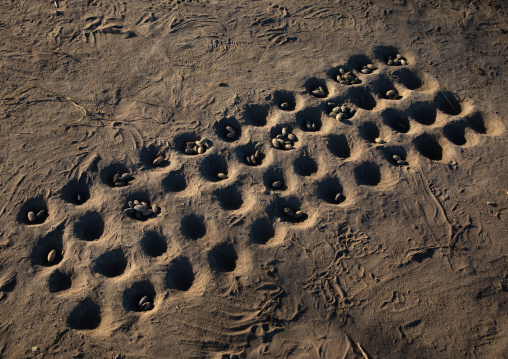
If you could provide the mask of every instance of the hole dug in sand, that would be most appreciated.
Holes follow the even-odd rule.
[[[442,90],[437,93],[434,99],[434,102],[439,110],[445,114],[454,116],[460,114],[462,110],[460,101],[457,95],[456,95],[450,91]]]
[[[319,183],[317,186],[317,196],[322,200],[328,203],[333,204],[338,204],[343,203],[346,199],[343,188],[340,182],[337,178],[327,178]]]
[[[413,143],[416,148],[420,153],[420,154],[429,159],[434,161],[438,161],[442,160],[443,156],[443,149],[435,137],[431,135],[427,134],[422,134],[414,139]]]
[[[351,150],[346,137],[344,134],[339,135],[328,135],[327,147],[330,152],[335,156],[344,159],[348,158],[351,154]]]
[[[358,130],[361,138],[371,143],[375,143],[375,140],[380,137],[380,133],[379,129],[375,123],[373,122],[365,122],[358,127]]]
[[[45,222],[48,216],[48,210],[47,205],[44,199],[40,196],[28,200],[22,205],[20,210],[17,215],[17,221],[22,224],[31,225],[41,224]]]
[[[297,158],[294,162],[294,167],[295,173],[301,176],[310,176],[318,171],[318,166],[315,160],[310,157],[306,155],[301,155],[301,156]]]
[[[322,123],[321,119],[322,115],[322,111],[320,108],[316,108],[306,108],[296,114],[296,121],[297,125],[300,129],[304,131],[313,132],[320,131],[322,127]]]
[[[208,156],[203,159],[200,165],[200,171],[204,178],[209,181],[214,182],[223,181],[221,180],[227,179],[228,173],[228,165],[226,160],[222,155],[213,154]]]
[[[90,299],[88,298],[79,302],[74,308],[69,315],[67,319],[67,324],[70,328],[74,329],[83,330],[89,330],[96,329],[100,325],[101,321],[101,311],[100,306]]]
[[[166,252],[168,247],[165,238],[159,233],[155,231],[147,231],[141,240],[141,246],[143,250],[148,256],[152,257],[156,257],[160,256]]]
[[[107,277],[114,277],[119,276],[124,273],[125,269],[127,265],[127,260],[122,249],[118,248],[104,253],[98,257],[94,262],[94,271]]]
[[[195,278],[192,266],[190,262],[186,257],[181,256],[174,259],[170,262],[168,270],[167,270],[164,283],[166,288],[173,289],[181,291],[188,291],[191,287],[193,283]]]
[[[242,193],[238,190],[236,185],[231,186],[214,191],[214,195],[218,201],[220,206],[225,210],[236,210],[240,208],[243,203]]]
[[[104,221],[100,213],[96,212],[88,212],[80,218],[74,226],[74,234],[78,239],[86,241],[93,241],[99,239],[102,235],[104,231]]]
[[[34,247],[31,253],[31,262],[32,266],[52,266],[57,264],[61,262],[63,258],[63,246],[62,242],[63,232],[63,226],[62,226],[50,232],[46,235],[40,239]],[[54,249],[55,253],[54,258],[50,258],[50,254]]]
[[[247,124],[254,126],[261,127],[267,124],[268,111],[269,105],[264,105],[252,104],[245,106],[243,116]]]
[[[128,311],[140,312],[147,311],[151,310],[155,301],[156,296],[156,292],[153,285],[150,281],[146,280],[142,280],[135,283],[129,288],[123,292],[123,304],[124,308]],[[141,301],[146,295],[149,302],[153,305],[147,306],[140,305]]]
[[[348,90],[347,96],[352,104],[359,108],[364,109],[369,111],[374,109],[377,105],[376,101],[374,97],[368,88],[362,87],[355,87]]]
[[[391,146],[387,147],[382,147],[378,148],[381,152],[383,156],[391,165],[396,166],[400,166],[407,165],[406,159],[407,153],[405,149],[405,148],[398,146]]]
[[[103,183],[111,187],[118,188],[124,187],[116,184],[115,179],[116,175],[130,174],[131,176],[127,181],[119,181],[126,184],[124,186],[129,184],[134,178],[132,177],[132,172],[128,169],[126,165],[122,163],[113,163],[101,170],[100,177]]]
[[[436,121],[437,114],[437,110],[433,103],[427,102],[416,102],[409,107],[407,112],[412,119],[421,124],[427,126],[434,124]]]
[[[286,91],[275,91],[273,95],[273,104],[274,104],[276,108],[286,111],[291,111],[295,110],[296,106],[296,101],[295,96],[292,92]]]
[[[221,243],[208,252],[208,259],[210,266],[214,271],[219,272],[230,272],[235,270],[236,266],[236,262],[238,258],[237,254],[232,244],[226,243]]]
[[[304,87],[307,93],[318,98],[323,98],[327,97],[329,93],[327,85],[325,80],[313,77],[309,79],[304,83]]]
[[[145,168],[149,169],[166,167],[170,164],[169,157],[165,150],[160,147],[153,144],[150,145],[142,148],[139,153],[139,157]]]
[[[420,88],[423,84],[423,82],[418,75],[414,72],[406,68],[404,68],[393,72],[393,75],[397,80],[400,83],[405,87],[410,90],[415,90]]]
[[[301,204],[300,200],[295,197],[291,197],[287,198],[276,198],[270,205],[267,209],[268,216],[272,216],[274,215],[279,218],[281,222],[298,223],[303,222],[309,218],[308,214],[304,212],[301,208]]]
[[[196,240],[201,238],[205,236],[206,232],[206,227],[202,216],[197,217],[199,216],[192,214],[184,217],[181,222],[180,230],[183,236],[187,238],[192,240]]]
[[[249,235],[252,242],[257,244],[261,244],[263,245],[267,243],[271,239],[275,236],[275,230],[272,222],[267,218],[260,218],[255,221],[252,225]]]
[[[284,174],[282,168],[269,168],[263,175],[263,182],[266,188],[270,191],[283,191],[287,190],[287,186]]]
[[[381,115],[383,119],[383,123],[388,126],[392,129],[397,132],[403,133],[407,133],[410,129],[410,124],[408,118],[406,114],[400,111],[395,109],[390,108],[383,111]]]
[[[381,181],[381,173],[379,167],[376,163],[372,162],[364,162],[356,167],[354,170],[355,179],[358,185],[377,186]]]
[[[90,179],[86,175],[82,175],[79,179],[75,179],[68,182],[62,189],[62,193],[61,198],[65,201],[72,204],[77,205],[82,205],[90,199],[90,193],[89,189],[90,183]]]
[[[462,120],[457,120],[446,124],[443,128],[443,133],[446,138],[455,145],[460,146],[464,145],[468,142],[465,136],[465,130],[467,126],[466,122]]]
[[[181,192],[187,188],[187,184],[185,176],[183,169],[179,169],[181,170],[176,170],[169,173],[162,181],[162,186],[166,192]]]
[[[66,290],[70,288],[72,284],[72,280],[70,275],[57,269],[50,274],[47,282],[48,288],[51,293],[55,293]]]
[[[242,128],[239,122],[233,117],[223,118],[214,124],[214,128],[217,135],[220,139],[226,142],[233,142],[238,140],[241,136]],[[267,112],[265,116],[265,123],[266,125],[266,120]]]

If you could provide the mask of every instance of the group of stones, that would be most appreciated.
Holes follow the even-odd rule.
[[[211,143],[212,142],[205,138],[200,140],[187,142],[185,147],[184,152],[189,155],[194,155],[201,154],[205,153],[208,148],[211,147]]]
[[[144,201],[135,200],[127,202],[128,206],[125,210],[124,208],[124,213],[130,216],[139,220],[146,218],[152,217],[160,212],[160,207],[155,204],[150,205]]]
[[[287,127],[283,127],[285,128],[282,128],[281,133],[277,134],[272,140],[272,144],[274,148],[284,150],[290,150],[294,148],[294,143],[298,140],[296,136],[293,133],[289,132]]]

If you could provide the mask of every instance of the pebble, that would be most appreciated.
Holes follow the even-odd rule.
[[[133,201],[128,201],[128,205],[130,208],[134,208],[135,204]]]
[[[137,212],[136,211],[134,208],[126,208],[128,209],[124,209],[124,213],[128,215],[131,215]]]
[[[336,120],[341,121],[342,121],[348,118],[348,115],[344,113],[339,113],[338,115],[337,113]]]
[[[407,61],[403,59],[399,61],[401,62],[400,63],[403,65],[407,65]]]
[[[371,72],[371,70],[367,69],[363,69],[360,71],[364,74],[370,74]]]
[[[294,148],[292,144],[285,144],[284,147],[285,150],[290,150]]]
[[[385,141],[381,138],[377,138],[373,141],[378,144],[383,144],[387,142]]]
[[[81,195],[80,194],[76,194],[76,198],[77,202],[81,202],[82,200]]]
[[[257,161],[256,157],[253,153],[250,157],[251,162],[253,165],[257,165],[258,164]]]
[[[127,183],[123,181],[119,181],[115,183],[115,186],[118,187],[122,187],[127,185]]]
[[[218,173],[217,175],[217,179],[218,178],[222,180],[227,179],[227,174],[223,173]]]
[[[130,178],[131,180],[131,174],[127,172],[125,174],[124,172],[121,176],[121,177],[123,180],[128,181]]]
[[[377,69],[373,64],[367,64],[366,66],[369,70],[373,71]]]
[[[284,102],[280,104],[280,108],[283,109],[288,109],[289,107],[289,103],[285,102]]]
[[[336,103],[332,102],[328,102],[327,105],[331,107],[335,107],[338,105]]]
[[[227,138],[231,139],[236,137],[236,133],[232,132],[228,133],[226,135]]]
[[[391,98],[395,96],[396,92],[395,90],[390,90],[386,92],[386,97]]]
[[[288,133],[288,131],[286,127],[282,128],[282,129],[281,133],[283,137],[286,137]]]
[[[154,214],[154,213],[151,209],[147,209],[147,210],[141,212],[143,216],[148,217]]]
[[[397,161],[397,164],[400,165],[405,165],[406,163],[406,161],[402,160]]]
[[[149,296],[145,296],[141,298],[138,304],[140,308],[143,304],[144,304],[148,302],[150,302],[150,298]]]
[[[47,259],[48,263],[52,263],[56,258],[57,254],[57,251],[54,249],[50,251],[47,257]]]
[[[276,181],[272,183],[272,187],[273,189],[277,189],[281,188],[282,184],[282,182],[280,181]]]
[[[135,200],[133,201],[134,205],[134,206],[139,205],[141,205],[141,202],[139,200]]]
[[[153,164],[153,165],[158,166],[162,164],[164,160],[164,157],[162,156],[158,156],[158,157],[154,159]]]
[[[135,205],[134,209],[139,212],[142,212],[146,210],[147,209],[146,206],[139,204],[140,205]]]
[[[339,202],[342,198],[343,197],[342,193],[338,193],[335,197],[334,200],[335,202]]]
[[[295,216],[295,212],[290,208],[286,207],[285,206],[283,210],[284,212],[287,216],[293,217]]]
[[[293,217],[296,219],[298,219],[302,217],[303,217],[304,214],[305,213],[300,210],[299,210],[295,212]]]
[[[160,208],[155,204],[152,205],[152,210],[154,214],[157,214],[160,210]]]
[[[34,212],[30,211],[29,213],[28,211],[27,217],[30,222],[34,222],[36,218],[36,216]]]
[[[191,154],[195,154],[195,153],[193,149],[189,147],[187,147],[184,152],[185,152],[185,153],[190,155]]]
[[[141,310],[146,311],[153,309],[154,306],[153,305],[151,302],[147,302],[145,303],[141,306],[140,307]]]
[[[403,159],[401,157],[397,155],[393,155],[392,157],[394,161],[398,161]]]
[[[205,148],[204,147],[198,146],[197,153],[199,154],[203,154],[205,152]]]
[[[236,130],[234,128],[230,126],[226,126],[226,128],[225,128],[227,132],[232,133],[236,133]]]
[[[251,157],[250,156],[246,156],[246,161],[248,165],[252,165]]]
[[[292,141],[296,141],[297,139],[295,135],[291,133],[290,134],[289,133],[287,137],[288,139],[288,140]]]
[[[279,149],[277,148],[280,148],[280,142],[275,138],[273,139],[272,140],[272,144],[275,148]]]
[[[122,176],[118,173],[116,174],[115,174],[113,178],[113,182],[115,183],[119,181],[120,181],[121,177]]]

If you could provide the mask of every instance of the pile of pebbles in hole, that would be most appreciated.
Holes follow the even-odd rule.
[[[401,98],[402,98],[398,93],[397,91],[392,89],[393,90],[388,90],[385,95],[386,98],[389,99],[393,100],[397,100]]]
[[[402,56],[403,55],[397,54],[394,59],[392,56],[388,56],[387,59],[387,64],[390,66],[396,66],[403,65],[407,65],[407,59]]]
[[[396,164],[400,166],[407,165],[407,162],[401,158],[401,157],[397,155],[393,155],[392,158],[394,160]]]
[[[288,207],[284,207],[283,209],[283,213],[287,216],[289,217],[297,220],[302,218],[303,217],[305,213],[304,212],[300,210],[296,210],[296,211]]]
[[[138,307],[140,311],[148,311],[154,308],[154,306],[149,296],[145,296],[141,298],[138,304]]]
[[[261,154],[259,150],[256,150],[255,153],[250,155],[251,156],[246,156],[246,163],[250,166],[258,166],[256,165],[260,164],[260,158]]]
[[[274,181],[271,185],[272,189],[279,189],[281,188],[283,184],[282,181],[278,180]]]
[[[114,186],[118,187],[122,187],[127,185],[130,180],[132,180],[132,177],[130,173],[128,172],[123,173],[119,172],[113,176],[113,182]]]
[[[360,72],[364,74],[370,74],[378,68],[372,64],[368,64],[363,66],[362,67],[360,71]]]
[[[231,140],[237,137],[237,135],[236,131],[233,127],[229,126],[226,126],[225,128],[226,134],[226,138],[231,139]]]
[[[159,213],[160,209],[155,203],[150,206],[147,202],[137,200],[133,200],[128,202],[128,208],[124,209],[125,214],[132,216],[140,220],[144,218],[150,217],[155,214]]]
[[[316,131],[317,129],[317,125],[316,123],[309,120],[308,119],[305,123],[305,128],[309,131]]]
[[[338,68],[339,73],[336,78],[337,82],[341,84],[348,85],[357,84],[361,83],[361,80],[351,71],[347,71],[342,67]]]
[[[280,103],[279,107],[284,110],[288,110],[290,106],[288,102],[283,102],[281,103]]]
[[[311,91],[312,95],[313,95],[320,98],[326,97],[328,94],[326,90],[321,86],[318,86]]]
[[[283,129],[282,127],[281,133],[276,135],[276,137],[271,140],[273,147],[277,149],[286,150],[290,150],[294,148],[294,143],[298,140],[296,136],[292,133],[291,134],[285,126]]]
[[[156,158],[152,162],[154,166],[158,166],[162,165],[165,160],[166,160],[165,156],[163,154],[159,153]]]
[[[202,154],[205,153],[208,148],[211,147],[211,143],[208,139],[204,138],[205,139],[194,141],[190,141],[186,143],[186,146],[184,150],[185,154],[192,155]]]
[[[32,211],[28,212],[27,214],[27,218],[29,222],[35,222],[36,220],[40,220],[46,215],[46,211],[45,210],[41,210],[36,213]]]
[[[329,115],[339,121],[342,121],[351,118],[355,115],[356,111],[356,109],[355,108],[351,108],[344,104],[340,106],[333,102],[328,102],[328,106],[332,107],[332,109]]]

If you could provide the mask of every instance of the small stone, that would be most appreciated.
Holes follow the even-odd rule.
[[[135,214],[136,218],[138,219],[142,219],[142,215],[141,212],[136,211]]]
[[[280,144],[278,140],[276,139],[272,139],[272,144],[275,148],[279,149],[277,148],[280,148]]]
[[[192,148],[196,145],[196,141],[190,141],[186,143],[186,147],[188,147]]]
[[[376,138],[374,141],[375,143],[380,144],[384,144],[385,142],[384,140],[380,138]]]
[[[80,194],[76,194],[76,198],[77,202],[81,202],[82,200],[82,198]]]
[[[393,66],[394,65],[394,61],[391,59],[387,61],[387,63],[389,66]]]
[[[124,213],[128,215],[131,215],[136,213],[136,210],[133,208],[126,208],[128,209],[124,209]]]
[[[327,105],[331,107],[335,107],[338,105],[336,103],[332,102],[328,102]]]
[[[127,172],[125,174],[124,172],[121,176],[121,178],[125,181],[129,181],[127,180],[131,179],[131,174]]]
[[[349,116],[352,117],[353,117],[356,112],[356,110],[357,109],[353,108],[349,110]]]
[[[27,217],[30,222],[34,222],[36,218],[36,216],[34,212],[30,211],[29,213],[28,211]]]
[[[400,160],[396,162],[398,165],[406,165],[406,161],[402,160]]]
[[[316,123],[312,123],[311,125],[311,129],[314,130],[318,129],[317,128],[317,124]]]
[[[119,181],[115,183],[115,186],[118,187],[122,187],[127,185],[127,183],[123,181]]]
[[[143,212],[144,211],[147,209],[146,206],[140,205],[135,205],[134,209],[139,212]]]
[[[342,75],[346,74],[346,73],[345,69],[341,67],[340,69],[339,67],[339,73]]]
[[[336,119],[336,120],[341,121],[346,120],[348,117],[349,116],[345,113],[339,113],[341,114],[337,114]]]
[[[144,303],[141,307],[140,305],[140,309],[144,311],[148,311],[154,308],[153,304],[151,302],[148,302]]]
[[[254,154],[254,157],[257,159],[261,158],[260,157],[260,151],[258,150],[256,150]]]
[[[395,96],[396,92],[395,90],[390,90],[386,92],[386,97],[389,98],[393,98]]]
[[[149,217],[153,215],[154,213],[151,209],[147,209],[147,210],[141,212],[141,214],[145,217]]]
[[[400,60],[401,59],[403,59],[402,55],[398,54],[397,53],[396,58]]]
[[[154,159],[153,164],[153,165],[158,166],[162,164],[164,160],[164,157],[162,156],[158,156],[158,157]]]
[[[280,104],[280,108],[283,109],[288,109],[289,107],[289,103],[285,102],[283,102]]]
[[[185,153],[189,155],[195,154],[194,150],[193,149],[193,148],[188,147],[185,149]]]
[[[356,77],[355,75],[351,73],[347,73],[344,77],[346,81],[350,81],[349,82],[353,81]]]
[[[350,85],[350,83],[348,81],[344,80],[340,80],[339,83],[341,84]]]
[[[403,159],[401,157],[397,155],[393,155],[392,157],[394,161],[398,161]]]
[[[149,296],[145,296],[141,298],[138,304],[139,308],[140,307],[144,304],[148,302],[150,302],[150,298]]]
[[[367,69],[363,69],[360,71],[364,74],[370,74],[371,72],[371,70]]]
[[[284,127],[281,132],[282,136],[286,137],[288,133],[288,131],[286,127]]]
[[[152,207],[152,212],[155,214],[159,213],[160,209],[156,204],[153,204]]]
[[[347,113],[348,109],[346,105],[342,105],[341,108],[341,112],[343,113]]]
[[[229,132],[231,133],[227,133],[226,136],[227,138],[232,139],[236,137],[236,133],[234,132]]]
[[[227,179],[227,174],[223,173],[218,173],[217,176],[218,179],[223,180]]]
[[[134,208],[135,204],[133,201],[128,201],[128,205],[130,208]]]
[[[236,131],[233,127],[229,126],[226,126],[225,128],[227,132],[231,133],[235,133]]]
[[[325,95],[321,90],[317,89],[313,90],[311,92],[314,96],[319,97],[324,97]]]
[[[373,71],[377,68],[372,64],[367,64],[366,66],[369,70]]]
[[[271,186],[273,189],[277,189],[281,188],[282,184],[282,182],[280,181],[276,181],[274,182],[273,182]]]
[[[250,157],[252,165],[254,165],[254,166],[258,164],[257,161],[256,157],[253,153]]]
[[[407,65],[407,61],[403,59],[400,60],[401,65]]]
[[[338,203],[339,202],[341,201],[343,196],[342,193],[338,193],[334,198],[334,201]]]
[[[133,202],[135,206],[137,205],[141,205],[141,202],[138,200],[134,200]]]
[[[122,176],[118,173],[116,174],[115,174],[113,178],[113,182],[115,183],[119,181],[120,181],[121,177]]]
[[[393,65],[398,66],[401,64],[400,60],[396,59],[394,60],[393,61]]]
[[[36,217],[37,219],[41,219],[46,215],[46,211],[45,210],[41,210],[37,212]]]
[[[200,147],[204,147],[208,145],[208,139],[204,138],[198,141],[196,141],[196,144]]]
[[[296,141],[297,139],[295,135],[291,133],[289,134],[288,134],[287,138],[291,141]]]
[[[250,156],[246,156],[246,162],[248,165],[252,165],[251,157]]]
[[[295,212],[293,217],[296,219],[302,218],[304,216],[304,212],[303,212],[300,210],[299,210]]]
[[[36,352],[40,349],[39,348],[38,346],[34,346],[31,348],[32,352],[36,353],[34,352]]]
[[[339,106],[335,107],[334,107],[331,112],[336,114],[341,112],[341,107],[337,107]]]
[[[285,207],[284,207],[283,211],[287,216],[294,217],[295,213],[291,208]]]
[[[57,255],[57,251],[54,249],[50,251],[47,257],[48,264],[49,263],[51,263],[56,259]]]
[[[149,206],[147,202],[142,201],[141,204],[141,205],[147,207],[145,208],[149,208]]]
[[[203,154],[205,152],[205,148],[204,147],[198,146],[197,153],[199,154]]]
[[[292,144],[285,144],[284,147],[285,150],[290,150],[294,148]]]

